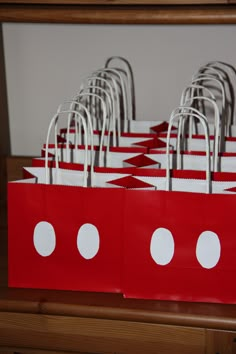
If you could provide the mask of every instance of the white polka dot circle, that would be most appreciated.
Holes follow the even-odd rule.
[[[211,231],[205,231],[203,232],[202,232],[198,239],[196,249],[196,256],[198,261],[203,268],[210,269],[216,266],[220,258],[221,252],[221,246],[219,238],[217,234]]]
[[[219,261],[221,254],[221,246],[219,238],[217,234],[211,231],[203,231],[198,238],[196,246],[196,256],[199,263],[203,268],[210,269],[216,266]],[[170,263],[174,255],[175,249],[175,242],[172,234],[167,228],[157,228],[152,235],[150,245],[150,253],[152,258],[156,264],[164,266]],[[89,260],[95,257],[99,251],[100,243],[100,238],[98,230],[93,224],[87,223],[81,226],[77,235],[77,247],[79,252],[82,257]],[[33,244],[38,254],[44,257],[50,256],[54,252],[56,245],[56,237],[54,228],[48,221],[41,221],[35,226],[33,236]]]
[[[151,239],[150,247],[150,251],[152,259],[154,260],[156,264],[161,265],[166,265],[171,262],[172,259],[174,254],[174,247],[175,249],[174,239],[171,232],[168,229],[164,228],[159,228],[154,231],[154,232]]]
[[[100,244],[100,239],[98,230],[93,224],[87,223],[81,226],[78,232],[77,239],[77,247],[79,252],[83,258],[87,259],[91,259],[95,257],[99,250]]]
[[[56,246],[56,237],[55,232],[53,227],[50,223],[45,221],[40,221],[42,222],[37,223],[34,230],[33,239],[34,246],[38,254],[44,257],[46,257],[52,254]]]

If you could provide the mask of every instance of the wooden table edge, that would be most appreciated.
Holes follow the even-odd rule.
[[[224,330],[236,330],[236,318],[221,316],[212,316],[200,314],[177,313],[151,310],[135,309],[105,306],[83,305],[70,304],[42,301],[6,300],[0,300],[0,317],[2,312],[28,313],[44,315],[90,318],[136,322],[168,325],[172,325],[188,327],[193,327]]]

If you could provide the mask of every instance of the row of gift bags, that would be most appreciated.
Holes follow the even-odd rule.
[[[144,121],[139,125],[146,126],[145,132],[132,130],[134,105],[132,72],[126,60],[120,58],[109,58],[105,66],[106,70],[99,70],[82,86],[78,95],[61,105],[50,122],[45,144],[42,148],[41,157],[33,159],[33,167],[24,169],[24,180],[12,182],[8,184],[9,249],[9,287],[19,287],[123,293],[124,297],[170,300],[236,303],[236,285],[234,279],[236,267],[236,249],[234,216],[236,203],[235,193],[236,189],[234,123],[225,107],[225,87],[228,82],[222,75],[226,72],[222,63],[210,63],[199,70],[199,80],[195,77],[182,95],[180,104],[171,114],[169,120],[152,122]],[[220,100],[215,98],[213,91],[204,85],[204,80],[220,84],[221,92]],[[202,104],[203,99],[213,105],[213,117],[210,122]],[[110,66],[114,59],[126,64],[121,68]],[[110,87],[110,95],[104,85],[99,86],[98,81]],[[231,108],[231,112],[234,98],[230,96]],[[59,129],[60,123],[67,127]]]

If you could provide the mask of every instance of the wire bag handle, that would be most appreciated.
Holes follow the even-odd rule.
[[[87,83],[87,86],[85,82],[85,84],[87,88],[91,87],[97,87],[97,81],[100,81],[101,83],[105,83],[109,89],[110,97],[107,101],[111,101],[111,114],[113,138],[113,146],[117,146],[117,141],[116,126],[116,122],[117,102],[118,102],[115,97],[113,88],[109,81],[109,80],[106,79],[98,76],[91,76],[86,79]],[[110,118],[109,120],[109,125],[110,123]]]
[[[128,94],[127,93],[128,99],[128,119],[130,120],[134,120],[135,118],[135,107],[136,109],[135,101],[135,91],[134,78],[132,69],[131,65],[128,60],[120,56],[113,56],[109,58],[108,58],[105,63],[105,67],[107,68],[112,61],[117,61],[122,63],[125,68],[125,71],[127,75],[127,86],[128,86],[127,90]]]
[[[81,120],[83,126],[85,137],[85,148],[84,165],[83,186],[83,187],[87,187],[87,183],[88,173],[87,174],[88,166],[88,138],[86,122],[83,116],[81,115],[76,111],[64,110],[66,111],[61,111],[56,113],[50,122],[47,134],[46,143],[45,171],[46,175],[46,184],[50,184],[50,180],[48,163],[49,151],[49,142],[51,131],[54,124],[55,128],[54,130],[55,146],[55,151],[56,173],[56,177],[58,176],[59,166],[58,145],[57,139],[58,129],[58,121],[61,115],[73,113],[74,117],[78,124]]]
[[[94,184],[94,148],[93,129],[91,117],[89,111],[85,105],[78,101],[74,100],[68,100],[59,105],[57,112],[60,113],[67,104],[69,104],[69,111],[71,112],[75,111],[79,113],[81,116],[81,113],[77,110],[82,108],[85,112],[88,125],[87,124],[89,134],[88,137],[88,144],[90,144],[90,151],[91,149],[90,157],[91,155],[90,162],[90,183],[92,187]],[[67,121],[67,125],[66,152],[66,161],[69,162],[70,160],[70,151],[69,146],[71,142],[69,140],[69,135],[70,131],[71,123],[74,118],[73,113],[69,113],[69,116]],[[80,123],[75,124],[75,151],[78,151],[78,144],[82,144],[81,133],[81,121],[78,122]],[[78,128],[76,127],[79,127],[79,131],[78,133]]]
[[[108,105],[107,114],[106,118],[108,121],[108,132],[107,145],[106,147],[108,151],[110,140],[111,132],[111,128],[113,121],[112,122],[113,117],[112,110],[112,103],[111,98],[108,92],[103,88],[99,86],[95,86],[91,85],[92,86],[88,86],[84,87],[87,89],[84,91],[82,89],[81,93],[83,93],[90,92],[90,88],[92,90],[97,90],[101,92],[101,99],[102,97],[106,105],[106,101],[102,95],[103,93],[107,97]],[[106,130],[106,127],[105,128]],[[105,143],[104,144],[105,146]]]
[[[203,94],[204,92],[210,96],[209,98],[210,98],[216,102],[215,96],[211,90],[207,87],[202,85],[196,84],[192,84],[185,87],[185,88],[182,92],[180,102],[180,106],[183,106],[187,100],[195,96],[200,96],[199,93],[200,90],[202,93]],[[190,118],[189,129],[189,136],[192,137],[193,133],[193,127],[195,127],[195,133],[198,134],[198,132],[196,122],[195,123],[193,117]],[[208,96],[202,95],[205,97],[207,97]],[[195,92],[195,91],[197,91],[196,95]],[[192,102],[189,103],[192,104]]]
[[[193,118],[193,114],[197,114],[200,118],[201,116],[207,123],[207,119],[206,117],[203,113],[199,111],[195,108],[191,106],[178,106],[172,111],[171,116],[180,113],[187,113],[188,115],[189,120],[191,120]],[[177,149],[176,147],[177,153],[177,169],[180,169],[181,167],[180,155],[181,147],[181,135],[184,136],[185,134],[185,129],[184,129],[186,118],[183,117],[183,119],[179,119],[178,129],[177,134]]]
[[[226,101],[225,90],[224,86],[220,80],[212,76],[205,76],[207,75],[196,78],[191,82],[193,83],[205,81],[211,81],[217,83],[220,87],[222,95],[222,102],[221,121],[220,125],[221,129],[221,137],[224,137],[227,132],[227,122],[225,122],[225,105]],[[220,144],[220,152],[224,152],[225,150],[225,139],[221,139]]]
[[[98,75],[105,76],[108,82],[108,79],[112,81],[113,89],[114,87],[116,105],[115,118],[116,129],[118,133],[118,141],[117,143],[119,147],[120,145],[121,128],[120,119],[121,115],[120,110],[120,98],[119,89],[117,81],[114,77],[115,75],[118,76],[113,72],[109,72],[109,70],[100,69],[93,73],[92,74],[92,78],[93,76],[97,77],[101,77]]]
[[[197,96],[194,97],[189,99],[190,100],[192,101],[197,100],[201,100],[210,102],[213,106],[214,110],[214,118],[215,122],[214,131],[214,142],[213,146],[214,160],[213,169],[214,171],[218,171],[219,167],[218,165],[219,149],[221,139],[223,139],[223,138],[220,133],[220,120],[219,109],[215,101],[207,97]],[[207,121],[207,118],[208,117],[204,116],[206,119]],[[186,104],[188,103],[188,100],[187,99]],[[192,139],[192,136],[190,136],[190,139]]]
[[[234,124],[235,118],[234,109],[235,111],[235,94],[234,85],[231,80],[230,76],[226,70],[227,69],[229,69],[233,74],[235,78],[236,74],[236,70],[234,66],[228,63],[220,61],[211,61],[206,64],[206,66],[212,68],[212,67],[223,73],[226,78],[225,80],[224,78],[224,82],[227,82],[229,90],[230,98],[231,113],[229,117],[229,112],[227,111],[227,118],[229,118],[227,121],[227,130],[226,134],[229,136],[231,135],[230,132],[230,128],[231,124]],[[229,101],[227,99],[227,108],[228,110],[228,103]]]
[[[86,106],[83,104],[75,100],[68,100],[59,105],[57,112],[60,113],[63,109],[66,110],[66,106],[69,105],[69,110],[72,111],[76,111],[81,114],[80,110],[83,109],[85,113],[85,116],[83,115],[86,120],[87,120],[90,134],[88,137],[88,141],[89,141],[91,145],[93,150],[94,143],[93,142],[93,130],[91,116]],[[71,124],[73,121],[73,114],[71,113],[70,112],[69,117],[67,123],[66,142],[67,152],[69,149],[69,144],[73,144],[72,143],[67,137],[68,137],[70,132]],[[76,124],[76,130],[74,143],[76,151],[78,148],[78,144],[82,144],[81,133],[81,124],[79,124],[79,133],[77,128],[78,124]],[[70,160],[70,155],[67,153],[66,161],[69,162]]]
[[[99,153],[99,166],[102,166],[102,150],[104,142],[105,133],[106,125],[106,121],[107,113],[105,101],[103,99],[100,95],[88,92],[83,92],[76,95],[75,100],[80,99],[87,97],[94,97],[98,98],[101,102],[103,115],[102,122],[102,127],[100,144]]]
[[[192,113],[193,116],[198,119],[203,126],[205,138],[206,146],[206,192],[207,194],[211,193],[212,190],[211,185],[211,169],[210,150],[209,129],[206,120],[198,114]],[[176,113],[172,113],[169,122],[168,130],[167,135],[167,141],[166,156],[167,160],[166,177],[166,191],[170,191],[170,141],[171,129],[175,120],[183,119],[183,116],[189,117],[189,113],[187,112]]]
[[[94,74],[96,75],[97,72],[105,72],[112,73],[118,76],[121,89],[121,95],[123,103],[124,117],[123,116],[124,124],[124,132],[127,132],[128,128],[128,121],[127,123],[128,117],[128,112],[127,95],[125,81],[122,76],[122,75],[119,71],[119,70],[111,68],[104,68],[99,70],[98,70],[93,73]],[[120,116],[118,119],[118,132],[120,131],[121,133],[121,121],[120,123],[121,118],[121,114],[120,112]]]

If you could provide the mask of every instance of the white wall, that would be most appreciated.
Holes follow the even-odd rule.
[[[65,25],[27,24],[4,24],[3,27],[9,107],[12,154],[17,155],[38,155],[42,144],[45,140],[48,123],[60,103],[73,97],[77,92],[82,80],[94,70],[103,66],[107,57],[114,55],[124,56],[130,61],[134,74],[136,89],[136,99],[137,119],[168,119],[170,112],[179,102],[180,95],[184,87],[190,82],[192,74],[203,64],[211,60],[220,60],[235,65],[236,49],[234,43],[236,36],[236,26],[232,25],[176,25]]]

